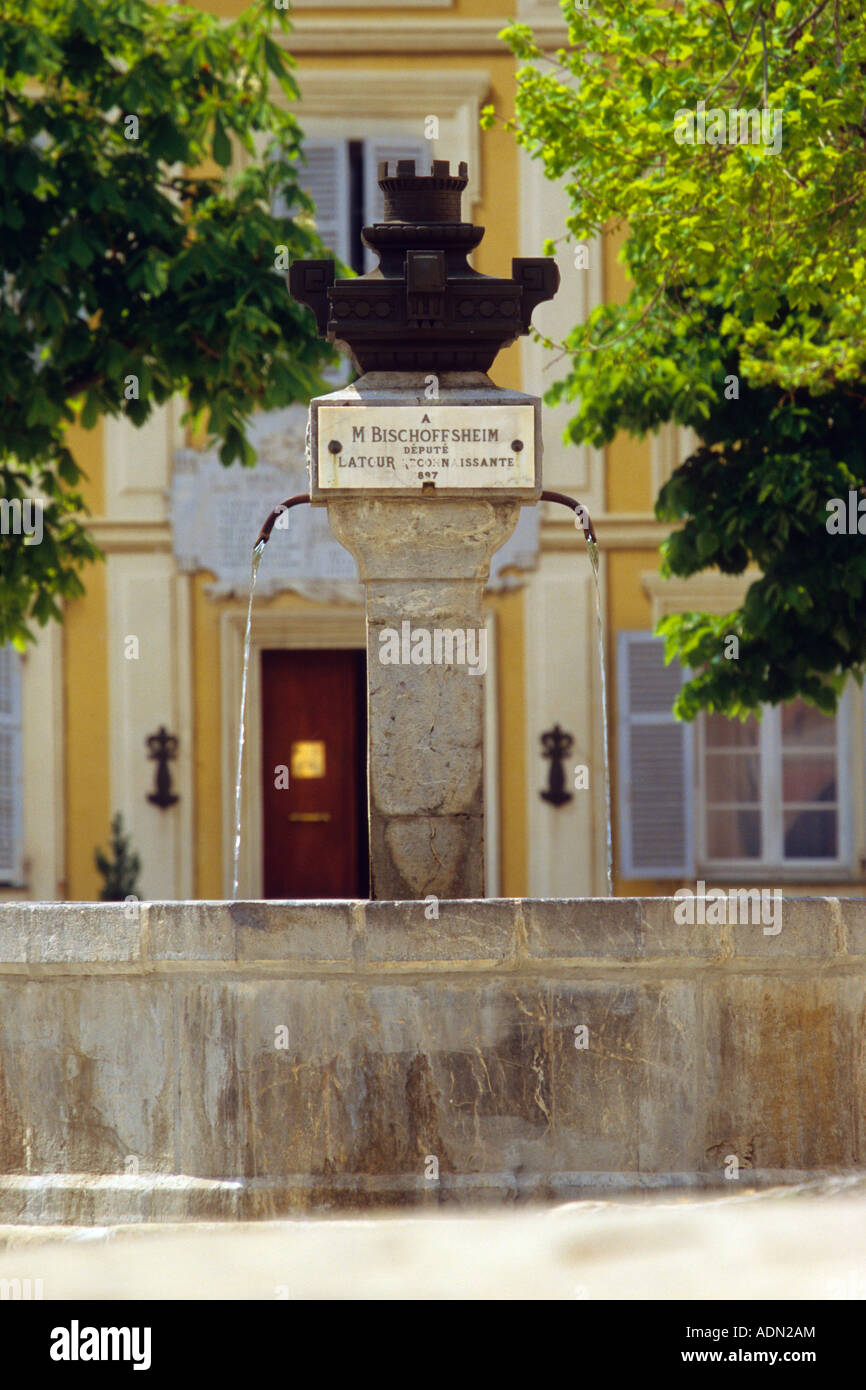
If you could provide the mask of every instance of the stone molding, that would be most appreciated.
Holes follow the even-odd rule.
[[[292,0],[292,9],[296,12],[311,9],[318,10],[332,8],[367,10],[374,10],[398,6],[407,10],[424,10],[432,8],[453,8],[455,0]],[[366,22],[368,28],[371,22],[368,18]]]
[[[172,533],[168,523],[121,521],[108,517],[94,517],[85,519],[86,528],[92,535],[99,548],[107,553],[160,552],[172,552]]]
[[[465,19],[452,16],[441,18],[389,17],[386,23],[375,24],[366,16],[336,19],[298,14],[292,31],[284,43],[293,54],[316,54],[365,53],[372,57],[380,53],[482,53],[512,58],[511,51],[498,36],[509,21],[506,17]],[[567,42],[567,27],[546,15],[520,20],[531,23],[538,41],[543,48],[554,48]],[[392,0],[395,5],[403,0]]]
[[[730,612],[741,605],[750,584],[761,577],[760,571],[753,567],[740,575],[733,576],[715,572],[697,574],[686,579],[678,578],[665,579],[656,571],[643,572],[641,576],[642,588],[652,602],[652,626],[669,614],[678,614],[692,609],[721,616]]]
[[[671,529],[667,524],[657,522],[650,513],[596,513],[589,508],[600,550],[643,549],[657,549],[670,533]],[[564,508],[550,504],[543,504],[541,551],[553,552],[573,549],[576,529],[573,517],[569,517]],[[579,487],[572,492],[581,500]]]
[[[831,970],[853,979],[866,973],[866,884],[860,897],[782,897],[782,928],[775,936],[752,924],[688,925],[675,922],[673,897],[439,899],[439,918],[427,918],[425,900],[145,901],[138,903],[0,903],[0,977],[57,978],[67,974],[120,975],[186,972],[308,974],[395,975],[472,973],[518,975],[524,973],[584,975],[636,970],[661,982],[675,975],[803,972],[823,976]]]
[[[458,151],[468,164],[469,177],[463,214],[471,221],[473,208],[482,197],[483,163],[481,156],[480,108],[491,92],[491,73],[485,69],[415,69],[402,72],[372,68],[303,68],[299,72],[300,100],[294,104],[308,139],[331,134],[340,129],[351,131],[372,123],[371,135],[377,122],[402,122],[418,128],[425,112],[434,111],[440,118],[440,140],[430,142],[430,158],[439,158],[439,152]],[[245,152],[237,150],[238,168],[246,164]],[[369,20],[362,22],[370,38]],[[377,36],[387,34],[390,29],[378,29]],[[337,22],[342,30],[346,21]]]

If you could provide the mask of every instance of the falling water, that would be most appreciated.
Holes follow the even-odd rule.
[[[241,794],[243,755],[245,736],[245,715],[249,661],[251,645],[251,631],[254,596],[258,572],[266,542],[263,538],[255,546],[252,553],[249,600],[244,645],[242,684],[238,742],[237,771],[235,794],[235,825],[233,867],[233,900],[237,899],[238,890],[241,835]]]
[[[599,571],[600,564],[599,549],[595,540],[587,533],[587,544],[594,577],[599,648],[604,763],[606,826],[606,856],[607,890],[609,898],[613,896],[612,866],[612,836],[611,813],[610,768],[608,736],[608,722],[604,638]]]

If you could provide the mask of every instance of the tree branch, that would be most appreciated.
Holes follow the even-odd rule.
[[[594,344],[587,341],[582,345],[577,347],[564,346],[558,357],[545,364],[544,372],[557,363],[566,355],[576,355],[585,350],[596,351],[602,351],[616,345],[627,337],[644,322],[667,285],[669,276],[675,267],[671,267],[666,273],[663,280],[637,319],[622,333],[613,339]]]
[[[725,83],[739,63],[748,45],[755,27],[758,17],[756,13],[745,39],[732,64],[720,80],[715,85],[706,96],[704,100],[708,103],[710,99],[721,86]]]
[[[95,373],[88,377],[73,381],[64,389],[64,401],[73,400],[87,391],[93,386],[98,385],[103,383],[105,379],[105,373]]]
[[[825,8],[829,0],[822,0],[809,15],[784,35],[784,42],[787,43],[797,38],[807,26],[811,22],[818,17]]]
[[[724,15],[726,21],[733,41],[736,42],[736,33],[726,7],[724,0],[714,0],[720,7]]]
[[[192,334],[193,341],[208,355],[216,359],[220,359],[222,355],[219,351],[215,350],[198,334]]]

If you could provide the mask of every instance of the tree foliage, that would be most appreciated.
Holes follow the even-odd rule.
[[[279,246],[286,257],[323,254],[310,224],[311,204],[297,186],[302,131],[284,103],[297,96],[292,60],[273,35],[286,16],[271,6],[257,6],[229,24],[195,9],[136,0],[6,0],[0,10],[0,482],[5,499],[42,498],[44,538],[38,545],[10,532],[0,535],[0,640],[25,644],[32,626],[60,616],[59,600],[82,593],[79,569],[98,554],[82,520],[81,471],[68,445],[67,427],[77,419],[88,429],[103,415],[122,415],[138,426],[175,392],[187,396],[190,418],[207,423],[223,464],[255,462],[244,425],[254,407],[276,408],[315,394],[329,350],[318,339],[310,315],[288,296],[285,277],[274,271]],[[250,161],[233,181],[199,172],[210,157],[225,171],[231,161],[233,137]],[[274,217],[270,210],[279,193],[294,215]]]
[[[753,563],[763,571],[739,609],[723,618],[691,613],[664,620],[668,656],[677,656],[695,672],[677,703],[678,714],[691,718],[701,708],[739,715],[798,693],[831,711],[848,672],[861,677],[866,651],[861,610],[866,561],[864,536],[827,534],[827,503],[865,485],[864,428],[866,421],[866,201],[866,26],[859,2],[802,3],[798,0],[682,0],[668,7],[646,0],[596,0],[585,10],[565,0],[570,46],[546,60],[526,26],[512,25],[505,36],[524,64],[519,73],[514,135],[569,191],[568,234],[579,241],[628,229],[621,255],[632,284],[626,303],[600,305],[562,344],[567,368],[547,399],[576,403],[568,437],[602,446],[621,428],[640,434],[669,420],[694,428],[704,443],[673,475],[657,502],[659,518],[685,524],[665,543],[663,573],[687,576],[712,566],[736,575]],[[682,138],[682,112],[697,113],[701,101],[707,114],[754,109],[780,113],[780,144],[719,140],[719,124],[705,126],[712,139]],[[739,661],[724,659],[724,635],[739,635]]]

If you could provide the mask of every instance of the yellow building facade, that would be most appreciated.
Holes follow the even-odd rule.
[[[100,893],[93,849],[106,843],[111,816],[120,811],[142,862],[141,891],[145,898],[222,898],[231,895],[237,733],[246,593],[215,591],[217,574],[186,559],[172,510],[178,458],[195,452],[177,404],[157,412],[141,431],[113,419],[72,434],[71,447],[85,468],[92,532],[106,559],[85,572],[86,597],[66,606],[64,623],[45,630],[20,664],[18,715],[9,715],[9,737],[17,740],[19,779],[11,801],[15,843],[1,891],[3,898],[91,900]],[[775,712],[745,733],[717,720],[684,730],[669,717],[678,671],[664,668],[652,628],[663,613],[696,607],[724,613],[737,603],[747,581],[702,575],[694,584],[660,582],[658,547],[666,532],[652,514],[657,489],[691,447],[685,432],[670,427],[644,443],[622,437],[604,451],[562,443],[567,408],[545,412],[544,486],[577,496],[592,515],[600,544],[601,623],[605,647],[615,893],[663,894],[697,879],[777,886],[788,892],[858,894],[866,851],[864,713],[860,691],[849,691],[838,719],[817,724],[808,711]],[[567,201],[501,127],[479,129],[483,104],[507,114],[513,106],[515,62],[498,35],[508,18],[495,0],[334,4],[297,0],[290,46],[298,61],[299,119],[320,172],[320,228],[343,255],[352,232],[346,210],[327,201],[346,158],[358,159],[368,221],[375,210],[370,171],[380,157],[467,160],[470,174],[462,215],[487,229],[473,263],[484,273],[508,275],[512,255],[540,255],[545,238],[563,234]],[[568,511],[545,504],[520,562],[504,570],[490,592],[486,767],[488,892],[500,896],[597,896],[606,893],[604,723],[594,582],[583,536]],[[317,601],[309,587],[265,593],[255,607],[239,895],[263,896],[260,655],[268,651],[361,650],[364,643],[363,607],[351,595]],[[597,304],[626,292],[616,247],[608,240],[590,245],[585,267],[564,243],[558,256],[563,282],[555,302],[536,311],[535,325],[557,342]],[[491,375],[498,385],[541,393],[556,376],[551,354],[527,339],[500,355]],[[559,808],[540,797],[549,777],[540,737],[557,724],[573,738],[565,766],[571,799]],[[145,741],[163,725],[178,741],[171,772],[176,803],[164,809],[148,800],[155,780]],[[555,2],[524,0],[517,13],[553,48],[567,37]],[[214,0],[206,8],[229,17],[243,5]]]

